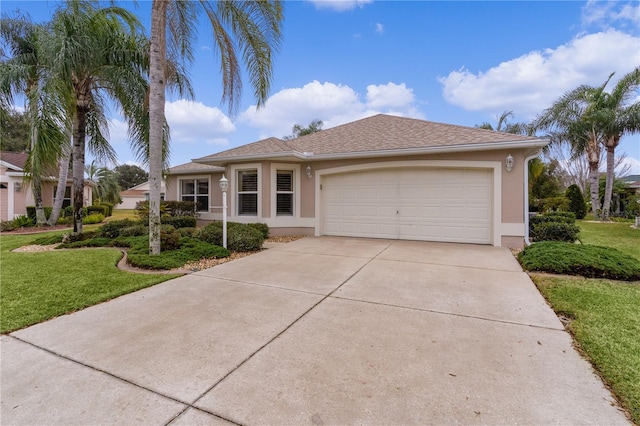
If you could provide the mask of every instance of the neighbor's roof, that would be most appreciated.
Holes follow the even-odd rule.
[[[28,155],[27,153],[17,152],[2,151],[0,154],[0,159],[5,167],[17,171],[23,171],[27,161]]]
[[[170,168],[168,173],[171,174],[199,173],[206,172],[219,172],[224,171],[223,167],[212,166],[210,165],[191,162],[189,163],[182,164]]]
[[[406,153],[445,151],[445,149],[458,150],[482,150],[507,148],[511,146],[525,146],[538,147],[546,145],[547,141],[539,138],[421,120],[380,114],[287,141],[274,138],[266,139],[194,160],[202,163],[221,164],[225,162],[274,157],[293,157],[301,160],[395,155]]]

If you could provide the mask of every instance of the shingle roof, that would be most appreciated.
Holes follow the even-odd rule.
[[[191,162],[175,166],[169,169],[169,174],[173,174],[195,172],[203,172],[207,171],[212,172],[223,171],[225,168],[204,164]]]
[[[27,162],[28,154],[20,152],[16,152],[2,151],[0,154],[0,159],[4,162],[12,165],[14,170],[18,170],[19,171],[23,170]]]
[[[426,148],[468,146],[471,151],[474,145],[482,145],[494,143],[541,141],[538,138],[454,125],[380,114],[287,141],[274,138],[270,138],[194,160],[203,162],[224,160],[231,161],[235,158],[283,153],[313,153],[313,155],[322,155],[393,151]]]

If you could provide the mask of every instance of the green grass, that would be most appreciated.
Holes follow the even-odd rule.
[[[0,333],[6,333],[105,301],[179,276],[166,274],[141,274],[121,271],[115,266],[122,255],[118,249],[96,249],[57,251],[34,253],[14,253],[10,250],[23,246],[44,235],[53,235],[53,233],[28,235],[0,235]]]
[[[532,275],[532,279],[556,312],[573,319],[568,327],[577,342],[578,346],[586,355],[628,411],[636,425],[640,423],[640,282],[630,283],[603,280]],[[613,225],[602,224],[608,227]]]
[[[628,255],[640,260],[640,229],[636,229],[632,228],[630,223],[602,223],[582,221],[577,222],[581,229],[579,236],[582,243],[610,247],[615,248]]]
[[[112,216],[108,217],[105,221],[117,220],[128,219],[132,219],[134,220],[138,218],[135,214],[135,210],[131,209],[127,210],[119,209],[114,209],[112,212]]]

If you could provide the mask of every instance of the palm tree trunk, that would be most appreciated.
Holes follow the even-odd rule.
[[[590,188],[590,194],[592,210],[593,215],[596,220],[599,216],[600,211],[599,196],[599,162],[595,162],[589,161],[589,171],[588,180]]]
[[[617,143],[614,138],[612,138],[606,141],[606,148],[607,154],[606,158],[607,166],[607,170],[602,215],[602,220],[604,221],[609,220],[611,200],[612,200],[613,186],[615,175],[615,150]]]
[[[149,91],[150,95],[149,114],[149,182],[150,186],[149,193],[149,254],[160,254],[160,206],[162,171],[163,128],[165,121],[165,73],[166,51],[166,22],[167,2],[163,0],[153,0],[152,7],[152,16],[150,50],[150,84]]]
[[[59,161],[59,172],[57,185],[53,208],[48,224],[52,226],[56,224],[58,220],[64,199],[68,174],[69,163],[71,155],[71,146],[68,144],[63,147],[63,153]]]
[[[32,178],[32,189],[35,203],[36,217],[36,226],[42,226],[47,225],[46,215],[45,215],[43,202],[42,195],[42,181],[40,176],[33,175]]]
[[[84,189],[85,142],[86,128],[86,111],[82,106],[77,106],[74,126],[73,137],[73,209],[74,233],[82,233],[82,213],[84,205],[83,195]]]

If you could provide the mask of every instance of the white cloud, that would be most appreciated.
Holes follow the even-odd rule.
[[[172,146],[175,151],[180,143],[204,143],[216,145],[225,145],[228,143],[224,136],[233,132],[237,129],[231,120],[222,112],[217,108],[207,106],[199,102],[193,102],[182,99],[172,102],[167,102],[165,108],[166,117],[170,127]]]
[[[253,106],[244,111],[238,120],[260,129],[261,138],[270,136],[281,137],[291,133],[291,129],[294,124],[306,125],[315,119],[323,120],[325,129],[376,114],[381,113],[419,118],[424,118],[414,104],[415,100],[412,89],[406,87],[405,83],[397,84],[391,82],[387,84],[367,86],[366,101],[354,90],[348,86],[325,82],[312,81],[300,88],[291,88],[283,89],[269,98],[264,107],[257,111]]]
[[[351,10],[357,7],[362,8],[366,4],[370,3],[374,0],[307,0],[315,5],[317,9],[332,9],[336,11],[341,12]]]
[[[636,2],[590,0],[582,7],[582,24],[587,27],[592,26],[602,29],[607,29],[614,25],[625,27],[636,31],[639,29],[640,15],[640,3]]]
[[[128,135],[128,128],[127,123],[119,118],[113,118],[108,121],[109,136],[108,138],[111,145],[115,147],[121,146],[128,146],[129,142]]]
[[[531,118],[549,106],[562,94],[582,84],[598,85],[603,83],[611,72],[616,71],[616,77],[620,77],[633,69],[640,61],[640,38],[614,30],[581,36],[557,48],[531,52],[517,58],[502,63],[484,72],[473,73],[464,67],[439,80],[443,87],[443,96],[447,102],[469,110],[494,113],[506,110],[512,110],[520,116]]]
[[[382,34],[384,31],[384,25],[380,23],[376,23],[375,26],[375,32],[379,34]]]
[[[618,169],[623,169],[627,167],[628,165],[628,173],[626,174],[632,175],[636,175],[640,174],[640,159],[632,157],[626,157],[619,166]]]

